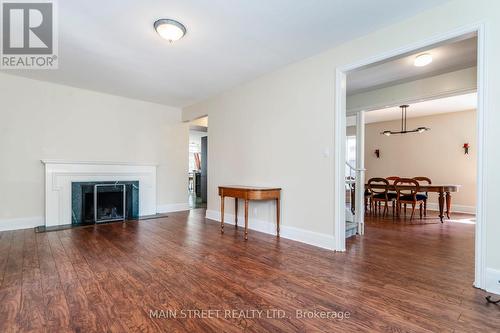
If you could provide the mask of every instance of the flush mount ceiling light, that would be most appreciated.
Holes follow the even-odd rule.
[[[426,131],[430,130],[430,128],[424,127],[419,127],[415,129],[411,130],[407,130],[407,109],[410,105],[402,105],[400,106],[402,115],[401,116],[401,131],[393,131],[387,130],[380,133],[381,134],[388,136],[390,136],[394,134],[398,134],[417,133],[422,133]]]
[[[157,33],[163,38],[167,40],[171,43],[180,39],[186,34],[186,27],[179,22],[171,19],[159,19],[154,23],[154,27]]]
[[[414,66],[418,67],[422,67],[427,65],[431,63],[433,60],[433,56],[427,53],[423,53],[425,54],[418,55],[415,59],[414,62]]]

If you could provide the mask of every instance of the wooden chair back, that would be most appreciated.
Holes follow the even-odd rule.
[[[370,178],[367,183],[368,191],[369,191],[371,195],[382,194],[387,194],[388,190],[389,182],[384,178]],[[371,186],[373,185],[385,185],[384,187],[380,188],[375,188]]]
[[[394,184],[394,181],[398,179],[400,179],[400,177],[396,176],[389,176],[391,177],[387,177],[385,178],[389,181],[392,181],[392,184]]]
[[[431,183],[432,185],[432,182],[430,178],[422,176],[418,176],[420,177],[414,177],[413,179],[419,182],[419,183],[421,182],[425,182],[430,185]]]
[[[420,190],[420,185],[417,180],[409,178],[401,178],[394,181],[394,186],[395,186],[398,197],[403,196],[410,196],[414,198],[415,201],[416,199],[416,195]],[[409,188],[403,188],[406,186],[413,186]]]
[[[420,182],[424,182],[430,185],[431,183],[432,185],[432,182],[430,178],[423,176],[417,176],[419,177],[414,177],[413,179],[420,183]],[[426,195],[428,195],[428,192],[425,192]]]

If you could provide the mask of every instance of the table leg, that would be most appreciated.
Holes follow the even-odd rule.
[[[277,219],[277,237],[280,237],[280,198],[278,198],[276,199]]]
[[[441,223],[443,223],[444,213],[444,192],[440,191],[439,194],[439,200],[438,198],[439,206],[439,215]]]
[[[249,239],[248,238],[248,207],[249,201],[245,199],[245,233],[245,240]]]
[[[448,219],[450,219],[451,207],[451,196],[450,192],[446,192],[446,215]]]
[[[238,198],[235,198],[235,228],[239,227],[238,226]]]
[[[221,196],[221,233],[224,233],[224,201],[225,197],[223,196]]]

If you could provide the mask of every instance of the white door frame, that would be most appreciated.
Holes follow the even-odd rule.
[[[356,181],[355,188],[362,189],[364,188],[365,180],[365,160],[364,162],[365,154],[365,111],[358,111],[356,115]],[[355,191],[355,221],[357,222],[359,235],[364,235],[365,225],[364,221],[365,219],[365,207],[364,203],[365,195],[365,190],[361,191]]]
[[[434,36],[424,40],[365,59],[361,61],[336,68],[336,73],[334,123],[334,149],[335,153],[334,188],[334,204],[335,212],[334,217],[335,239],[336,243],[334,249],[338,251],[345,251],[345,193],[344,189],[345,161],[346,99],[346,72],[357,69],[385,60],[422,49],[428,46],[439,43],[471,33],[477,33],[478,46],[477,65],[477,91],[478,95],[477,114],[477,194],[475,236],[475,276],[474,287],[485,289],[486,231],[484,225],[484,201],[486,190],[486,183],[483,178],[486,173],[486,161],[484,152],[486,151],[486,127],[489,110],[486,106],[486,69],[485,36],[486,30],[484,22],[461,27],[448,32]],[[356,205],[363,204],[356,201]]]

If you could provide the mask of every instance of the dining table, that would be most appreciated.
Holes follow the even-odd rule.
[[[450,219],[452,198],[451,193],[454,192],[458,192],[462,185],[456,184],[420,184],[419,187],[419,192],[429,192],[438,193],[439,218],[442,224],[446,213],[446,218]],[[396,191],[396,187],[392,184],[388,185],[380,184],[371,184],[371,187],[381,189],[386,188],[390,191]],[[415,189],[415,185],[405,184],[401,184],[397,187],[402,190],[408,190]],[[365,189],[368,189],[368,184],[365,184]],[[446,205],[446,211],[445,208],[445,203]]]

